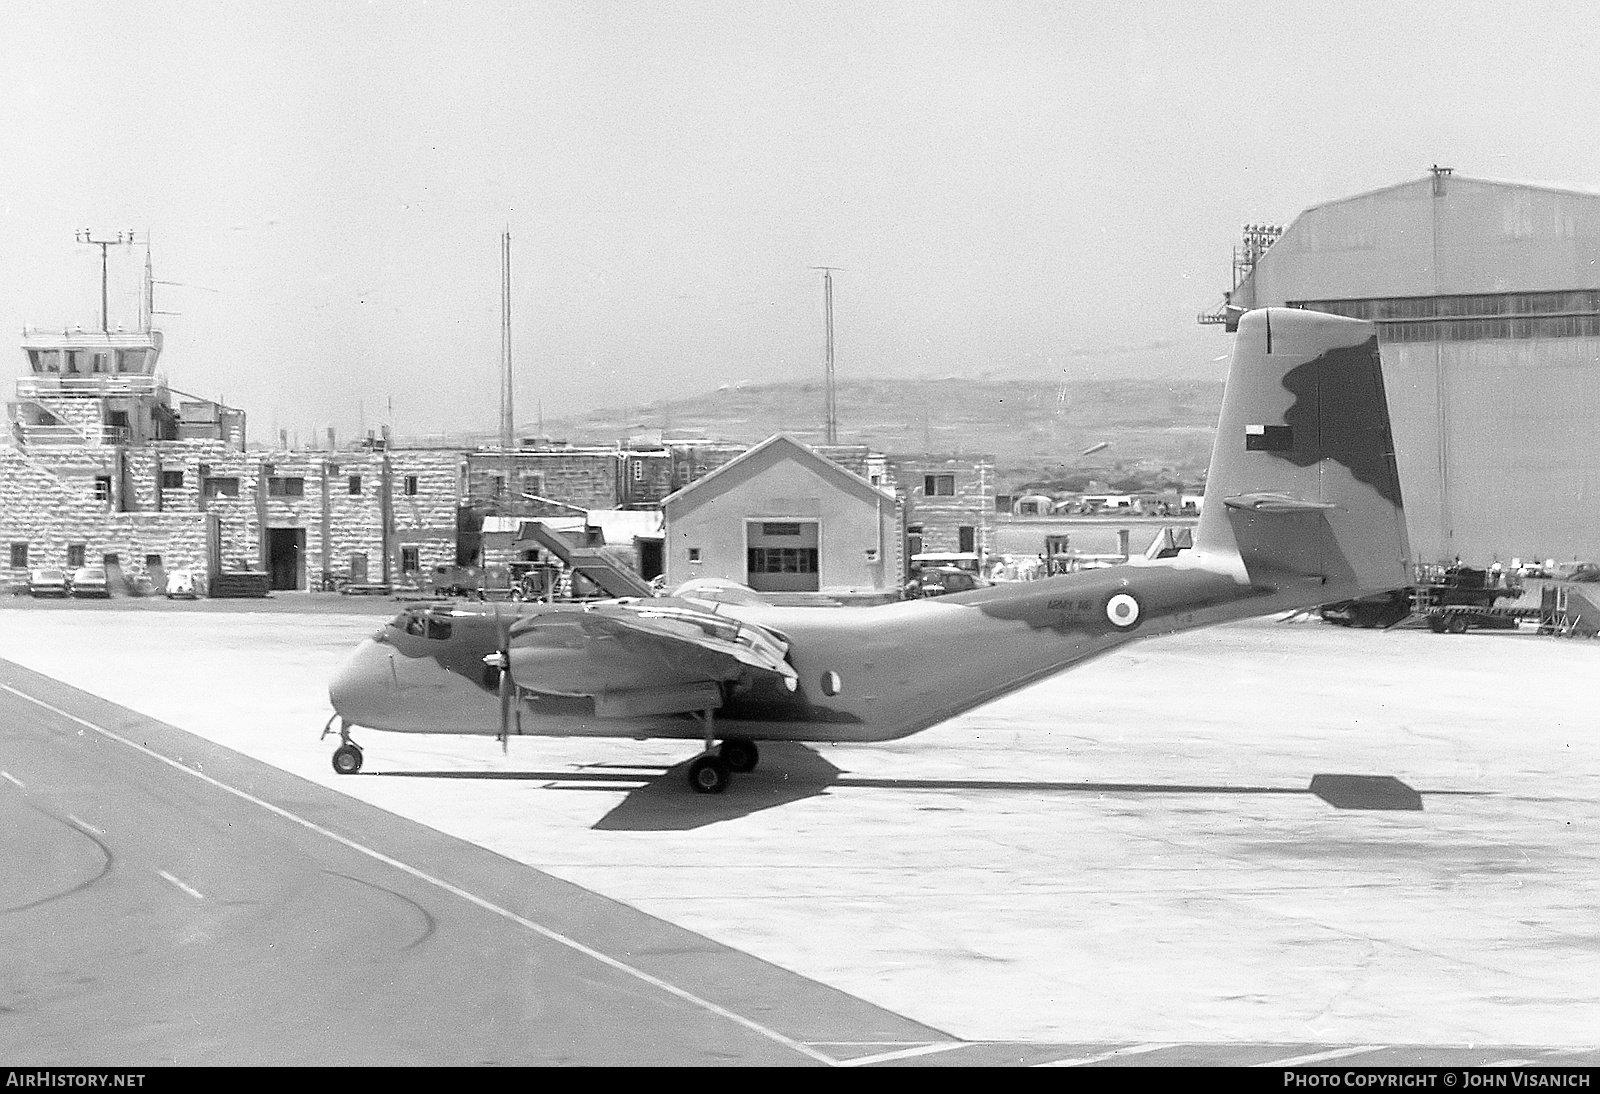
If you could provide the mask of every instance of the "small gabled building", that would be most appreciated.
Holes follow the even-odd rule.
[[[719,578],[740,582],[762,592],[885,592],[898,589],[904,579],[900,510],[895,496],[790,436],[779,433],[664,499],[666,541],[665,562],[668,588],[694,578]]]

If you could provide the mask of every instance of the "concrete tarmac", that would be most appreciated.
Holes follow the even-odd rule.
[[[1521,635],[1357,631],[1263,620],[1139,644],[906,741],[882,746],[765,747],[762,767],[719,798],[688,794],[680,769],[692,750],[678,743],[515,738],[505,756],[492,740],[358,733],[368,761],[360,776],[335,776],[322,728],[327,674],[374,618],[330,613],[320,610],[255,612],[86,606],[0,612],[0,657],[220,746],[321,787],[315,812],[332,829],[388,833],[399,862],[444,836],[525,868],[512,890],[564,880],[570,892],[644,915],[597,940],[620,955],[641,932],[679,928],[713,967],[752,961],[745,1004],[810,986],[775,1030],[779,1051],[885,1063],[1281,1063],[1287,1060],[1426,1063],[1600,1062],[1599,749],[1593,712],[1598,644]],[[180,866],[266,855],[251,896],[294,924],[293,893],[320,911],[343,890],[357,919],[374,915],[361,884],[331,881],[303,847],[262,848],[207,843]],[[1338,810],[1306,789],[1318,773],[1392,776],[1420,793],[1422,811]],[[18,841],[80,881],[98,860],[68,831],[26,836]],[[173,841],[196,802],[177,797],[171,813],[123,822]],[[484,974],[485,950],[464,942],[442,966]],[[605,1021],[610,1001],[573,995],[580,1026]],[[444,920],[462,916],[386,878],[372,878]],[[128,717],[94,699],[62,693],[57,708],[87,703],[86,720]],[[394,950],[409,944],[399,911],[377,934]],[[118,953],[161,931],[138,926],[105,945]],[[136,799],[138,786],[102,786],[98,800]],[[523,982],[526,956],[487,966]],[[688,1020],[672,1044],[703,1042],[707,1031]],[[51,778],[70,789],[73,759],[62,755]],[[19,691],[51,685],[15,671]],[[764,1061],[764,1045],[728,1057]],[[51,901],[53,917],[84,895]],[[154,864],[160,847],[127,853]]]

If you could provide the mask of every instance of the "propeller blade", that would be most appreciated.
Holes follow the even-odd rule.
[[[500,703],[500,729],[499,736],[503,754],[507,754],[513,698],[514,682],[512,678],[509,645],[510,624],[502,619],[500,609],[497,602],[495,610],[495,614],[499,632],[499,650],[501,666],[498,682],[498,692]]]

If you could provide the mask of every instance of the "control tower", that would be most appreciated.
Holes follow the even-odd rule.
[[[240,450],[244,444],[244,412],[206,400],[184,399],[175,412],[165,378],[156,371],[163,343],[162,334],[151,326],[153,281],[147,252],[138,330],[110,329],[102,304],[101,330],[24,328],[22,346],[32,374],[16,381],[15,399],[7,403],[13,439],[20,450],[36,453],[52,449],[115,446],[141,447],[157,441],[214,439]],[[79,240],[110,246],[82,235]],[[132,242],[131,232],[125,240],[120,233],[116,242]]]

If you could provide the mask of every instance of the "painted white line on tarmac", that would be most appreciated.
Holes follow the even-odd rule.
[[[168,872],[163,870],[157,870],[158,875],[190,896],[198,900],[205,900],[204,895]]]
[[[1134,1045],[1090,1056],[1056,1060],[1033,1065],[1037,1067],[1072,1067],[1098,1063],[1126,1056],[1138,1055],[1178,1047],[1177,1043],[1147,1043]]]
[[[102,836],[105,834],[103,830],[82,820],[74,815],[68,814],[67,819],[78,827],[96,835]]]
[[[840,1061],[739,1014],[502,907],[486,899],[248,793],[187,766],[134,741],[63,710],[7,684],[0,684],[0,689],[84,727],[273,814],[411,876],[567,948],[819,1062],[839,1067]]]
[[[1346,1057],[1372,1051],[1380,1050],[1388,1046],[1380,1045],[1360,1045],[1275,1060],[1249,1065],[1256,1067],[1293,1067]]]
[[[25,784],[8,772],[4,771],[0,771],[0,776],[12,783],[20,789],[25,789]]]
[[[840,1066],[849,1067],[858,1067],[883,1062],[935,1054],[965,1047],[968,1042],[942,1042],[875,1054],[842,1061]]]

